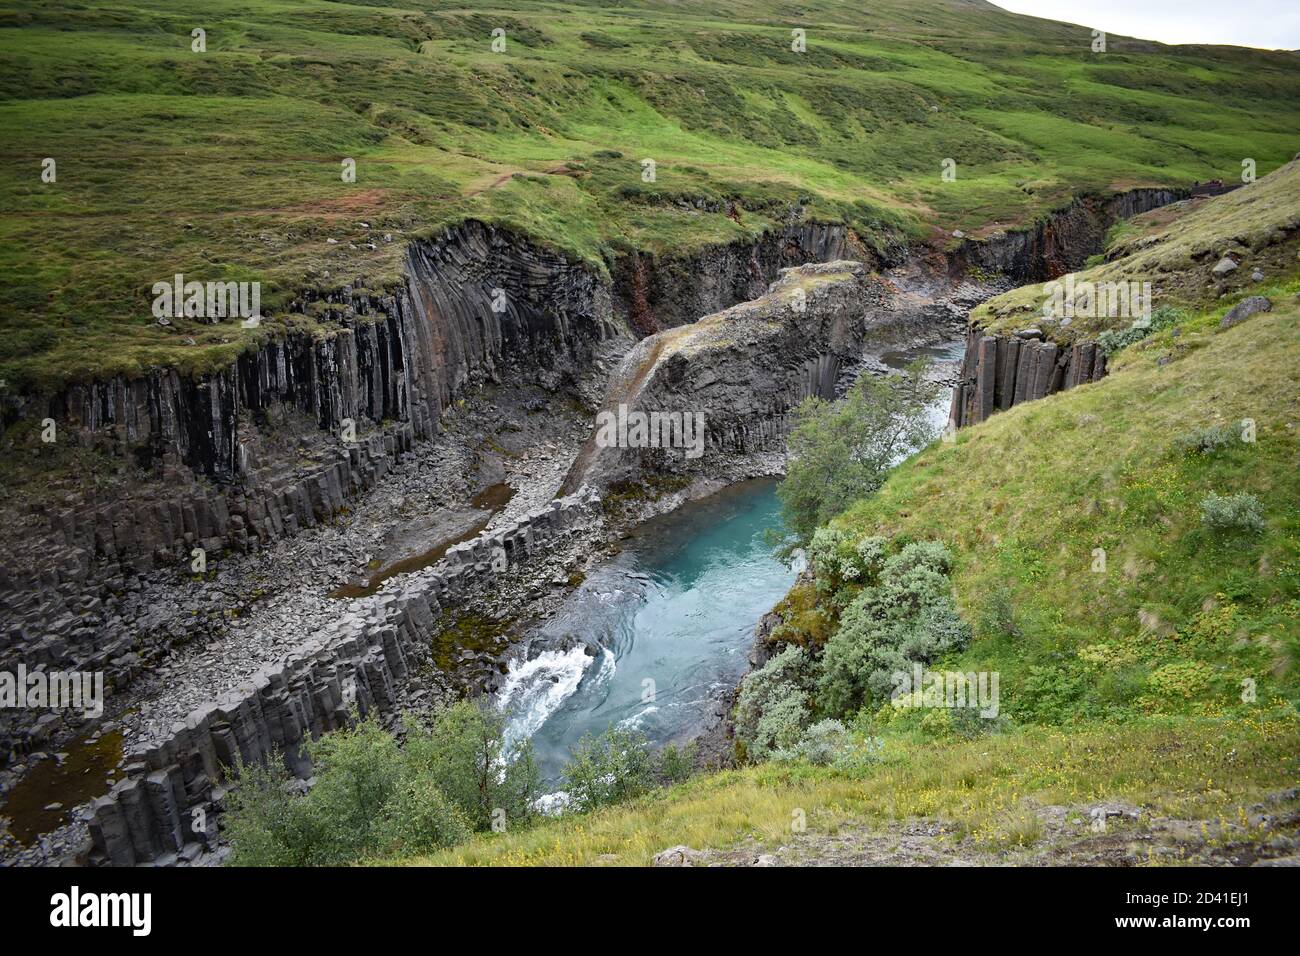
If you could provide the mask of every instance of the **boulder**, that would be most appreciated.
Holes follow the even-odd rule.
[[[1238,268],[1238,263],[1229,257],[1225,256],[1216,264],[1212,271],[1215,276],[1224,276],[1233,272]]]
[[[1220,328],[1224,330],[1244,321],[1255,314],[1271,310],[1272,302],[1265,296],[1251,296],[1241,301],[1228,312],[1221,321]]]
[[[655,855],[653,862],[654,867],[680,867],[693,866],[698,863],[702,864],[705,860],[706,856],[705,852],[695,850],[687,846],[679,845],[665,850]]]

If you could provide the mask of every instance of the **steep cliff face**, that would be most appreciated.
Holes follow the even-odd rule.
[[[231,367],[193,381],[165,368],[135,380],[119,379],[73,386],[50,400],[49,415],[80,433],[107,435],[142,461],[174,455],[199,474],[228,482],[255,469],[261,433],[296,415],[318,430],[335,431],[345,419],[361,422],[410,421],[418,438],[435,434],[440,413],[466,384],[509,374],[513,381],[558,387],[587,367],[595,344],[614,333],[608,283],[583,265],[513,234],[476,222],[466,222],[429,241],[414,243],[408,248],[405,285],[395,294],[375,295],[358,288],[327,296],[305,295],[293,304],[290,311],[313,312],[330,331],[322,336],[295,334],[243,355]]]
[[[762,297],[642,340],[625,360],[610,388],[594,434],[567,479],[566,488],[588,483],[599,486],[638,479],[653,473],[695,473],[707,470],[714,455],[745,455],[783,447],[793,409],[807,396],[836,397],[843,377],[860,362],[867,335],[897,324],[902,318],[889,285],[859,262],[839,261],[785,269]],[[639,433],[636,422],[646,423]]]
[[[761,297],[782,268],[847,259],[872,259],[849,229],[839,224],[800,222],[763,235],[755,241],[739,241],[683,256],[632,252],[618,261],[614,268],[615,307],[638,332],[647,334],[689,323],[733,305]]]
[[[1020,283],[1048,280],[1079,269],[1088,257],[1103,250],[1107,230],[1117,221],[1169,204],[1186,195],[1183,191],[1163,189],[1136,189],[1105,198],[1093,195],[1079,196],[1067,207],[1045,216],[1029,227],[1021,230],[993,233],[984,239],[966,239],[952,258],[953,266],[964,271],[975,269],[988,273],[1000,273]]]
[[[1106,356],[1095,343],[1087,342],[1064,346],[1042,339],[1037,329],[1026,335],[986,335],[973,328],[968,333],[960,381],[954,386],[949,425],[959,427],[981,422],[994,413],[1086,383],[1100,380],[1106,373]]]
[[[1046,338],[1038,328],[1028,328],[1014,334],[986,335],[974,326],[969,331],[960,381],[953,388],[949,425],[956,427],[978,423],[996,412],[1104,377],[1107,358],[1094,341],[1059,344]],[[968,269],[998,272],[1021,283],[1043,282],[1080,269],[1089,257],[1104,250],[1106,232],[1115,222],[1172,203],[1186,194],[1175,190],[1137,189],[1104,199],[1086,195],[1026,230],[963,243],[954,261]]]

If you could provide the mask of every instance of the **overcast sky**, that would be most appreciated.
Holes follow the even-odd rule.
[[[1018,13],[1079,24],[1113,33],[1170,43],[1194,43],[1223,44],[1294,50],[1300,49],[1300,0],[992,0],[996,5]]]

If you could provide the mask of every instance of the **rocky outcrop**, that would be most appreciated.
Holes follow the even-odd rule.
[[[431,641],[439,634],[441,615],[462,605],[476,590],[491,586],[499,574],[516,574],[522,565],[545,556],[558,542],[600,521],[600,497],[586,490],[531,513],[511,525],[452,548],[437,566],[406,578],[400,586],[353,605],[328,630],[218,700],[194,710],[161,744],[128,754],[127,777],[91,805],[91,863],[122,865],[174,863],[194,859],[216,842],[222,779],[236,765],[258,763],[277,753],[291,773],[306,779],[312,770],[303,742],[350,723],[352,713],[392,717],[401,710],[407,675],[429,661]]]
[[[1066,207],[1046,215],[1027,228],[1006,232],[995,232],[981,239],[966,238],[951,259],[954,269],[1000,274],[1022,284],[1049,280],[1082,268],[1088,257],[1104,250],[1106,232],[1115,222],[1164,206],[1186,196],[1185,190],[1134,189],[1108,197],[1089,195],[1079,196]]]
[[[567,485],[587,483],[602,487],[656,473],[690,473],[704,469],[714,455],[749,455],[771,449],[783,449],[793,410],[810,395],[830,399],[839,395],[861,359],[867,335],[897,325],[903,313],[896,309],[892,288],[859,262],[842,261],[785,269],[762,297],[642,340],[625,359],[611,387],[591,439],[571,471]],[[657,415],[693,419],[702,426],[702,435],[687,434],[697,445],[656,439],[652,417],[648,442],[618,424],[623,417]],[[607,432],[601,423],[617,425],[615,432]]]
[[[615,307],[643,335],[685,324],[733,305],[760,297],[782,269],[809,263],[821,263],[846,259],[873,259],[846,226],[832,223],[795,222],[751,240],[740,240],[683,255],[631,251],[614,265]]]
[[[49,400],[48,414],[72,432],[75,442],[110,444],[144,464],[172,455],[197,473],[225,482],[253,474],[274,449],[277,424],[336,433],[345,418],[357,423],[409,422],[417,439],[435,434],[440,414],[466,384],[510,375],[513,381],[557,386],[583,372],[597,343],[613,334],[609,285],[587,266],[509,232],[471,220],[431,240],[412,243],[407,250],[404,284],[394,293],[375,294],[358,286],[324,296],[308,292],[290,305],[289,312],[312,314],[325,334],[293,334],[241,355],[232,366],[192,380],[169,368],[140,377],[74,385]]]
[[[983,421],[996,412],[1082,384],[1100,380],[1106,373],[1106,357],[1096,343],[1086,342],[1063,346],[1043,338],[1038,330],[1032,329],[1013,335],[988,335],[972,328],[968,333],[960,381],[954,386],[950,416],[950,427],[961,427]]]
[[[1270,311],[1272,307],[1272,301],[1264,296],[1255,295],[1244,299],[1227,312],[1220,323],[1220,329],[1226,329],[1245,321],[1255,314]]]
[[[1045,338],[1036,327],[1008,335],[987,335],[977,328],[970,329],[960,380],[953,388],[949,426],[960,427],[985,420],[996,412],[1104,377],[1107,358],[1094,341],[1060,345]],[[965,241],[954,256],[954,264],[967,270],[999,274],[1023,283],[1047,281],[1082,268],[1088,257],[1103,250],[1107,230],[1116,222],[1172,203],[1186,196],[1185,190],[1137,189],[1107,197],[1087,195],[1076,198],[1068,207],[1045,216],[1028,229]]]

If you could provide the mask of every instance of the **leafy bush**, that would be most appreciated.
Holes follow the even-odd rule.
[[[317,783],[304,796],[293,793],[293,780],[274,756],[266,766],[240,767],[232,780],[225,823],[233,848],[231,862],[237,865],[299,866],[347,864],[383,851],[420,852],[450,846],[502,819],[511,827],[525,826],[535,817],[534,803],[540,795],[539,774],[528,743],[506,759],[502,743],[503,719],[496,711],[463,701],[436,713],[428,726],[409,717],[406,748],[399,748],[395,739],[370,718],[306,744]]]
[[[1148,685],[1158,697],[1168,700],[1178,699],[1187,700],[1197,696],[1207,688],[1214,676],[1214,669],[1210,664],[1200,661],[1179,661],[1166,664],[1152,672],[1148,679]]]
[[[536,814],[534,804],[541,794],[540,777],[530,741],[523,741],[507,759],[503,739],[506,718],[493,708],[468,701],[462,701],[436,712],[430,725],[415,723],[408,732],[406,754],[413,773],[427,780],[461,810],[472,829],[481,832],[491,829],[494,819],[503,815],[509,829],[530,825]]]
[[[1243,531],[1251,533],[1262,533],[1266,527],[1263,516],[1261,502],[1255,495],[1247,493],[1239,493],[1226,496],[1220,496],[1212,492],[1201,503],[1202,519],[1205,526],[1215,532]]]
[[[982,637],[1003,637],[1018,638],[1023,635],[1016,616],[1016,611],[1009,588],[999,587],[991,592],[979,607],[977,623],[978,629]]]
[[[406,778],[398,787],[391,800],[385,805],[383,817],[379,825],[379,845],[386,851],[408,854],[425,853],[462,843],[469,839],[473,831],[463,812],[427,780],[419,778]]]
[[[663,747],[656,756],[656,776],[662,782],[669,784],[679,783],[687,779],[694,773],[699,748],[693,740],[681,747],[670,744]]]
[[[813,724],[807,728],[794,746],[781,749],[775,752],[774,759],[787,762],[801,760],[820,766],[831,764],[845,747],[848,739],[848,732],[840,720],[828,719]]]
[[[293,779],[280,761],[272,759],[267,766],[242,764],[234,769],[232,785],[227,794],[223,828],[232,848],[228,863],[234,866],[288,867],[304,865],[304,855],[301,849],[305,842],[302,816],[297,811],[297,799],[290,791]]]
[[[853,535],[843,530],[820,526],[814,533],[808,548],[808,556],[819,592],[832,593],[847,583],[867,584],[873,582],[882,569],[887,552],[887,542],[881,537],[866,537],[855,541]]]
[[[1237,437],[1237,432],[1231,428],[1220,424],[1197,428],[1178,437],[1175,441],[1175,448],[1180,452],[1186,454],[1210,454],[1232,443]]]
[[[747,675],[742,682],[738,696],[734,720],[736,736],[745,743],[748,753],[756,760],[766,759],[773,751],[797,742],[810,715],[809,691],[815,679],[812,658],[804,649],[792,644],[767,661],[763,667]]]
[[[614,726],[599,736],[585,735],[575,748],[572,759],[563,772],[564,783],[572,807],[581,812],[590,811],[644,794],[653,786],[654,767],[643,733]]]
[[[402,775],[402,758],[393,738],[372,720],[364,720],[351,729],[327,734],[307,745],[317,783],[304,797],[291,794],[291,778],[275,756],[264,766],[241,766],[231,785],[225,822],[232,845],[231,864],[251,866],[293,866],[338,865],[352,862],[380,848],[380,826],[384,810]]]
[[[1145,323],[1138,320],[1126,329],[1104,331],[1098,337],[1098,345],[1108,357],[1157,332],[1186,320],[1186,313],[1174,307],[1165,306],[1153,311],[1150,321]]]
[[[829,714],[847,714],[872,701],[887,698],[893,686],[892,674],[911,670],[913,663],[927,664],[948,653],[965,647],[972,633],[953,605],[947,575],[952,563],[951,553],[940,543],[920,542],[907,545],[900,553],[886,560],[877,585],[863,589],[843,613],[838,630],[825,647],[817,689],[820,707]]]

